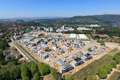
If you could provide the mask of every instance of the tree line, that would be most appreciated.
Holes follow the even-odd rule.
[[[108,65],[104,64],[102,65],[98,68],[97,68],[96,72],[98,76],[102,79],[104,79],[108,76],[106,75],[109,74],[112,70],[112,69],[117,67],[117,63],[118,65],[120,62],[120,52],[119,52],[115,54],[112,59],[114,60],[109,64]]]

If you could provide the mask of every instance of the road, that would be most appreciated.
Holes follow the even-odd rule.
[[[15,41],[14,44],[25,56],[23,56],[28,58],[28,61],[36,61],[29,55],[28,54],[28,53],[23,50]]]

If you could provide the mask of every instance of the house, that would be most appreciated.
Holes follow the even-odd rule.
[[[85,55],[84,54],[83,52],[81,52],[77,54],[80,54],[81,57]]]
[[[93,51],[99,47],[95,46],[92,46],[94,47],[91,47],[87,50],[92,51]]]
[[[78,66],[84,63],[84,61],[79,57],[75,57],[77,58],[73,59],[73,63],[74,67]]]
[[[8,50],[4,50],[3,53],[4,56],[10,54],[11,53],[10,49]]]
[[[70,34],[70,38],[76,38],[77,35],[75,34]]]
[[[39,33],[33,33],[32,36],[35,37],[39,37],[43,34]]]
[[[14,39],[17,40],[21,39],[23,37],[20,35],[18,36],[13,36]]]
[[[31,41],[34,40],[34,37],[29,37],[23,40],[27,41]]]
[[[59,65],[59,69],[60,73],[64,73],[69,71],[73,69],[74,69],[74,67],[68,63],[66,63],[62,60],[60,59],[57,61],[60,66]]]
[[[60,33],[64,31],[65,30],[59,29],[57,29],[56,32]]]
[[[53,30],[53,28],[50,28],[50,32],[54,31]]]
[[[86,45],[84,44],[86,43],[82,42],[81,41],[80,46],[84,47]]]
[[[10,50],[11,53],[5,56],[5,60],[7,60],[11,58],[14,58],[19,59],[21,56],[17,50],[15,48],[11,47]]]
[[[26,46],[30,44],[30,42],[22,41],[22,45],[23,44]]]
[[[44,50],[46,47],[49,47],[45,44],[41,44],[41,46]]]
[[[40,58],[45,59],[49,57],[48,54],[42,51],[37,53]]]
[[[91,54],[87,53],[84,55],[83,54],[83,59],[86,61],[92,59],[92,58]]]
[[[83,30],[92,30],[92,29],[84,27],[78,27],[77,29],[78,31]]]
[[[96,37],[107,37],[107,35],[105,34],[92,34]]]
[[[78,44],[74,44],[74,47],[79,47],[79,45]]]

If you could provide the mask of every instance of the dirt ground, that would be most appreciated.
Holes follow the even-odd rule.
[[[120,47],[117,46],[120,46],[116,43],[105,42],[107,43],[105,43],[107,47],[108,45],[109,49],[108,49],[102,53],[98,55],[93,57],[92,59],[87,61],[83,64],[74,68],[74,69],[64,74],[70,74],[71,75],[75,73],[89,64],[96,60],[101,58],[103,56],[108,53],[115,48],[116,48],[120,49]],[[63,59],[65,58],[61,56],[64,56],[64,54],[68,55],[68,53],[64,53],[63,55],[57,55],[56,51],[54,51],[52,52],[56,55],[54,56],[57,56],[57,59],[53,59],[55,58],[51,59],[51,62],[46,62],[46,60],[41,59],[41,58],[30,50],[29,51],[28,47],[21,44],[19,45],[21,45],[30,53],[42,62],[44,62],[48,64],[52,67],[57,68],[55,69],[59,70],[59,65],[57,63],[58,58],[59,59]],[[86,42],[86,48],[82,49],[84,50],[85,53],[89,47],[94,46],[95,46],[95,45],[100,47],[99,44],[99,43],[90,42],[92,43],[88,44]],[[53,49],[51,47],[51,43],[50,45],[51,42],[47,42],[49,43],[47,44],[50,49]],[[71,55],[76,53],[73,51],[75,50],[74,47],[72,52],[70,52]],[[79,51],[77,50],[76,50],[77,52]]]
[[[52,76],[51,74],[45,76],[44,75],[43,80],[55,80]]]
[[[87,61],[83,64],[74,68],[74,69],[64,74],[70,74],[71,75],[75,73],[89,64],[96,60],[101,58],[102,57],[106,54],[110,52],[112,50],[117,47],[119,49],[120,49],[120,45],[119,48],[117,43],[112,43],[108,42],[110,43],[106,43],[106,47],[107,46],[110,48],[108,49],[103,53],[97,56],[92,58],[92,59]]]

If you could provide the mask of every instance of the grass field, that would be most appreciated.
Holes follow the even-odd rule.
[[[96,69],[102,65],[103,64],[107,64],[111,63],[112,59],[112,56],[110,55],[106,55],[104,56],[100,59],[93,62],[79,71],[72,75],[72,76],[74,79],[75,80],[85,80],[83,79],[89,75],[96,76]]]
[[[114,51],[114,53],[119,50],[116,48],[112,50],[108,53],[113,53]]]
[[[118,79],[120,76],[120,72],[114,72],[110,77],[108,80],[118,80]]]
[[[118,70],[120,70],[120,66],[119,65]]]

